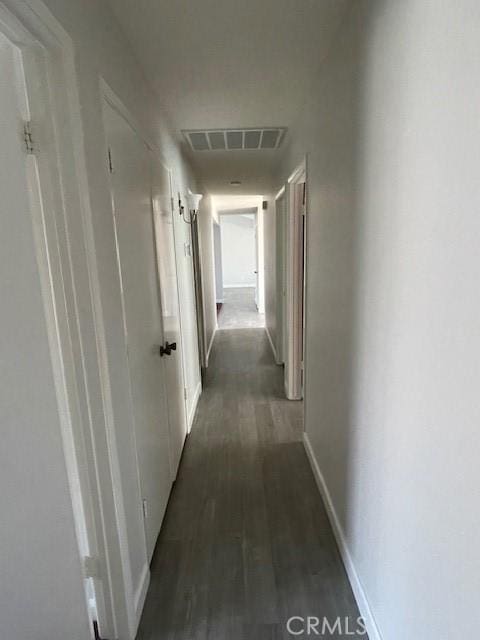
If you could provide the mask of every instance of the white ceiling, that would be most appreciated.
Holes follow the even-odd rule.
[[[180,131],[184,129],[289,126],[307,98],[310,81],[325,57],[344,12],[347,0],[110,0],[111,7],[131,42],[136,54],[158,94],[163,108],[179,140],[183,142]],[[210,193],[238,193],[229,186],[230,180],[242,180],[242,193],[262,193],[267,190],[272,169],[281,151],[242,151],[188,152]]]

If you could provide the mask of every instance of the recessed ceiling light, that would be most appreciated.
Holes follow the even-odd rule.
[[[236,180],[232,180],[231,182],[230,180],[230,184],[233,186],[239,186],[241,185],[241,181]]]

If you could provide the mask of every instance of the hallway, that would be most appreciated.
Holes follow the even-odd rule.
[[[239,287],[237,288],[225,288],[223,293],[224,297],[224,301],[221,309],[218,314],[218,325],[220,329],[229,329],[258,328],[263,327],[265,323],[265,319],[264,315],[258,312],[255,302],[255,289],[250,287]]]
[[[353,627],[359,615],[302,442],[302,403],[284,400],[282,369],[274,364],[265,332],[260,329],[217,331],[206,380],[195,423],[186,445],[152,563],[151,582],[137,640],[266,640],[293,638],[286,630],[286,621],[292,616],[326,616],[330,621],[348,616]]]

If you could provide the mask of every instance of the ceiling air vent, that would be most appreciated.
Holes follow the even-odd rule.
[[[187,130],[181,131],[192,150],[196,151],[225,150],[250,150],[277,149],[281,145],[286,131],[286,127],[272,127],[268,128],[231,129],[219,130]]]

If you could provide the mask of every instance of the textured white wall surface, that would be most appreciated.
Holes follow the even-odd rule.
[[[392,0],[354,3],[312,88],[312,99],[291,133],[292,143],[279,185],[308,151],[308,251],[306,397],[306,430],[340,524],[360,582],[384,640],[447,640],[477,636],[480,625],[479,469],[480,283],[479,253],[480,239],[480,5],[475,1]]]

